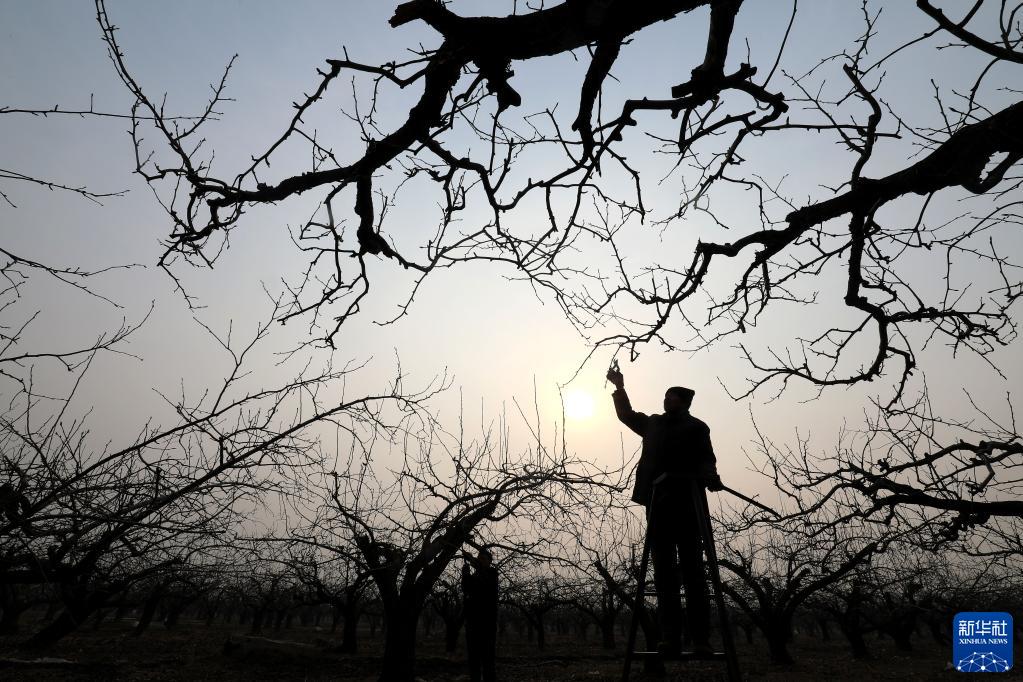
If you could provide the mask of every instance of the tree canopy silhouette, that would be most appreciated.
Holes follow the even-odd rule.
[[[1023,107],[1010,87],[995,88],[988,105],[981,101],[995,80],[1023,61],[1017,8],[977,1],[962,18],[952,18],[926,0],[917,2],[923,35],[907,33],[898,47],[877,58],[872,47],[882,12],[863,3],[863,36],[799,76],[779,68],[786,45],[801,38],[795,3],[780,49],[755,63],[734,63],[735,21],[747,9],[741,0],[582,1],[513,8],[508,16],[463,16],[437,0],[414,0],[396,5],[390,26],[424,23],[437,33],[439,44],[414,50],[412,59],[373,65],[343,56],[327,59],[313,91],[294,103],[294,117],[246,165],[229,170],[216,164],[201,131],[225,101],[230,63],[201,116],[183,121],[164,118],[162,105],[135,80],[103,1],[97,0],[98,16],[116,71],[135,98],[138,171],[153,185],[173,223],[160,264],[168,266],[181,257],[212,265],[225,240],[251,208],[315,193],[320,209],[294,235],[311,260],[283,317],[314,314],[330,344],[370,290],[367,259],[386,259],[419,275],[403,311],[428,273],[472,259],[507,264],[560,304],[568,318],[595,343],[631,350],[651,341],[679,346],[671,320],[691,325],[701,345],[750,328],[773,302],[811,302],[819,293],[808,293],[826,269],[844,272],[844,285],[820,296],[848,310],[848,319],[764,360],[742,346],[754,370],[744,393],[797,378],[823,388],[894,376],[896,399],[917,364],[917,327],[984,356],[1016,335],[1009,308],[1022,292],[1017,268],[987,237],[1018,219],[1018,163],[1023,156]],[[907,51],[916,53],[915,69],[948,46],[988,59],[968,93],[934,91],[942,125],[915,122],[878,94]],[[767,139],[825,135],[846,150],[844,178],[835,188],[800,188],[808,197],[800,201],[782,193],[779,183],[747,168]],[[706,42],[703,62],[678,65],[678,85],[652,88],[641,97],[621,97],[613,71],[622,52],[668,21],[677,35]],[[722,225],[714,201],[727,201],[729,189],[751,190],[758,198],[730,240],[699,234],[692,251],[634,265],[623,256],[638,222],[680,231],[697,214],[708,213]],[[514,76],[516,64],[570,53],[587,64],[568,97],[574,112],[570,121],[545,103],[526,100]],[[362,140],[337,151],[304,125],[343,74],[371,80],[371,95],[355,97],[347,112]],[[404,182],[425,178],[435,186],[441,208],[435,229],[421,231],[410,245],[400,244],[387,212]],[[651,184],[634,158],[636,129],[648,134],[684,173],[676,202],[667,210],[645,198]],[[911,276],[916,257],[941,252],[946,262],[974,260],[999,281],[986,292],[966,295],[947,268],[936,267],[924,282]],[[383,128],[380,111],[388,106],[389,88],[420,93],[393,128]],[[307,169],[279,177],[271,163],[297,145],[313,152]],[[933,198],[953,200],[977,196],[959,216],[926,214]],[[724,293],[696,301],[718,271],[725,277]],[[918,215],[915,220],[884,211],[893,203]],[[547,151],[541,163],[525,160],[536,147]],[[706,323],[693,322],[693,308],[709,313]],[[142,134],[150,124],[160,133],[156,142]],[[671,138],[659,135],[666,121],[675,128]],[[805,163],[795,157],[775,161],[785,166]],[[535,229],[535,214],[543,214],[548,224]],[[591,266],[607,257],[610,268]]]

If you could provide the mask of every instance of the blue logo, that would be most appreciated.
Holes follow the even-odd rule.
[[[957,671],[966,672],[1005,672],[1011,670],[1013,663],[1013,620],[1011,614],[1004,612],[960,612],[953,618],[953,663]]]

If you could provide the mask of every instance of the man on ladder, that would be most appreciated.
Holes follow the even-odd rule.
[[[618,419],[643,439],[641,456],[637,466],[632,501],[646,506],[649,523],[648,540],[653,564],[658,616],[662,633],[658,651],[664,658],[678,658],[682,648],[682,619],[679,578],[680,568],[686,596],[687,612],[687,637],[696,656],[711,656],[712,650],[709,642],[710,605],[704,569],[702,533],[697,508],[707,509],[703,487],[713,491],[722,490],[707,424],[688,413],[695,391],[679,386],[668,388],[664,397],[664,414],[647,415],[633,410],[624,387],[623,376],[615,363],[607,373],[607,378],[615,387],[613,398]]]

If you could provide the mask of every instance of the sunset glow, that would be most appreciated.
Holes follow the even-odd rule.
[[[594,398],[588,393],[579,389],[573,389],[566,392],[563,399],[564,403],[564,410],[566,418],[570,420],[577,421],[589,419],[593,416],[594,408]]]

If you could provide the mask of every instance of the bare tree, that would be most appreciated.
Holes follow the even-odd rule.
[[[550,618],[554,612],[574,603],[574,586],[566,580],[564,576],[551,572],[546,565],[531,562],[517,565],[518,570],[513,573],[502,598],[503,602],[514,607],[526,621],[529,633],[535,637],[536,646],[539,651],[545,651]]]
[[[643,521],[633,509],[611,509],[593,522],[577,537],[578,555],[576,562],[579,571],[589,579],[585,584],[583,594],[575,598],[574,605],[589,616],[600,629],[603,649],[615,649],[614,628],[624,610],[628,609],[630,619],[635,605],[637,576],[639,567],[637,553],[641,552],[644,532]],[[650,650],[655,650],[659,637],[656,620],[644,605],[642,609],[641,624]]]
[[[369,262],[379,258],[415,275],[403,313],[430,272],[475,260],[505,265],[555,302],[593,344],[636,353],[649,341],[676,349],[679,324],[692,330],[697,349],[750,330],[770,312],[801,305],[839,303],[844,317],[764,352],[739,345],[755,372],[737,396],[798,380],[823,389],[893,376],[894,390],[861,434],[847,434],[832,458],[817,458],[803,442],[786,451],[761,438],[768,473],[797,509],[778,529],[756,528],[722,554],[730,595],[766,634],[773,656],[783,661],[795,612],[828,587],[840,591],[847,617],[866,608],[857,569],[895,535],[932,548],[960,542],[973,554],[1007,560],[1020,555],[1019,467],[1023,450],[1014,418],[950,421],[908,395],[921,347],[934,337],[988,359],[1016,337],[1012,308],[1023,290],[1018,266],[994,237],[1019,226],[1023,109],[1011,77],[1023,62],[1020,4],[979,1],[952,19],[928,0],[916,2],[923,35],[907,34],[895,49],[878,55],[874,47],[881,14],[864,1],[862,36],[798,74],[783,67],[786,43],[800,38],[795,5],[778,51],[734,64],[736,19],[746,10],[741,0],[568,1],[496,17],[464,17],[437,0],[398,3],[390,26],[423,23],[439,36],[404,62],[365,64],[344,55],[328,60],[282,130],[238,168],[222,168],[203,135],[226,101],[229,63],[202,114],[173,118],[136,80],[103,0],[96,0],[97,16],[115,71],[136,101],[130,119],[137,170],[152,187],[171,225],[159,263],[170,272],[183,261],[213,266],[227,238],[253,208],[313,196],[316,206],[292,235],[308,260],[275,319],[310,316],[329,345],[370,294]],[[117,352],[136,325],[127,323],[79,349],[24,349],[21,344],[31,314],[0,329],[0,377],[14,392],[0,424],[0,574],[4,585],[55,586],[66,610],[32,639],[50,643],[131,587],[161,585],[184,566],[210,560],[242,508],[257,507],[274,493],[318,494],[321,503],[294,510],[305,522],[277,540],[314,549],[309,562],[260,575],[259,587],[286,601],[309,589],[321,597],[374,581],[387,627],[382,679],[412,679],[418,618],[462,546],[487,543],[508,554],[551,560],[558,543],[531,535],[586,509],[594,494],[617,485],[564,452],[538,446],[520,458],[490,432],[471,445],[446,434],[398,380],[379,395],[340,399],[331,394],[353,368],[299,375],[279,388],[243,389],[244,349],[216,336],[233,361],[227,379],[198,399],[168,399],[177,420],[168,427],[143,425],[134,441],[104,449],[88,442],[86,422],[65,416],[77,389],[57,400],[37,394],[31,368],[52,360],[80,377],[98,352]],[[662,21],[699,35],[706,55],[644,97],[624,97],[614,71],[625,51]],[[947,46],[985,60],[967,92],[935,84],[934,112],[900,111],[884,92],[905,59],[918,64]],[[827,186],[789,189],[751,164],[765,141],[807,134],[839,143],[846,155]],[[524,98],[514,79],[513,64],[581,54],[587,68],[574,87],[572,111]],[[631,248],[639,224],[652,223],[671,235],[696,216],[734,230],[729,241],[701,232],[691,250],[675,260],[637,259]],[[348,75],[367,86],[344,103],[359,149],[338,151],[306,125]],[[387,214],[406,186],[431,186],[440,198],[434,229],[405,244]],[[41,273],[84,290],[89,271],[48,266],[0,248],[0,307],[17,298],[27,274]],[[635,131],[644,132],[667,157],[678,196],[667,207],[650,204],[651,163],[636,161]],[[593,565],[603,582],[601,618],[625,603],[634,562],[598,549]],[[325,424],[341,425],[352,452],[332,466],[314,431]],[[391,130],[378,122],[395,89],[419,93]],[[737,192],[754,197],[737,230],[718,208]],[[102,198],[89,190],[0,170],[0,177]],[[295,147],[312,151],[308,168],[271,165]],[[967,260],[987,281],[967,292],[959,267]],[[301,465],[326,473],[306,490],[292,473]],[[326,578],[336,561],[353,568],[353,581]],[[517,219],[531,204],[545,211],[545,225]],[[401,463],[391,471],[374,459],[387,446]],[[5,591],[4,618],[23,603]],[[867,528],[851,548],[848,528]],[[906,587],[893,606],[918,598]],[[841,286],[821,286],[835,272]]]
[[[606,646],[612,639],[606,629],[615,606],[611,599],[617,600],[619,608],[628,609],[628,620],[638,617],[638,627],[642,630],[647,651],[655,651],[661,639],[661,632],[655,610],[645,597],[637,598],[638,581],[645,529],[645,522],[635,509],[614,509],[600,517],[600,524],[594,522],[588,532],[580,533],[577,541],[580,551],[580,563],[586,562],[601,582],[602,631]],[[663,662],[659,657],[645,656],[643,660],[644,673],[654,675],[663,675],[665,671]],[[651,577],[647,574],[647,585]]]
[[[464,597],[458,580],[450,569],[447,575],[438,580],[435,588],[429,600],[430,607],[442,620],[444,627],[444,635],[445,651],[450,654],[456,651],[458,644],[458,639],[465,621]]]
[[[953,549],[937,552],[921,548],[911,543],[897,543],[853,570],[841,581],[830,586],[814,597],[812,606],[834,621],[848,641],[855,658],[866,658],[872,655],[866,636],[871,633],[889,635],[899,649],[911,650],[913,637],[924,625],[934,641],[943,648],[951,644],[953,616],[958,612],[977,608],[1012,609],[1013,582],[1018,574],[1018,562],[1006,562],[1004,557],[984,564]]]
[[[1011,399],[1007,400],[1004,418],[977,404],[967,392],[965,400],[973,405],[974,416],[949,419],[936,414],[925,392],[916,400],[877,410],[862,429],[843,428],[831,455],[818,455],[807,440],[800,440],[796,446],[779,446],[760,432],[758,447],[766,472],[801,512],[811,513],[837,499],[845,500],[841,519],[880,523],[903,532],[915,532],[919,545],[933,548],[977,536],[964,550],[980,554],[1019,554],[1023,504],[1018,499],[1023,462],[1023,442],[1016,427]]]
[[[22,184],[32,187],[41,187],[53,192],[66,192],[80,197],[99,205],[105,200],[125,195],[128,190],[97,191],[86,185],[73,184],[51,178],[33,176],[8,167],[0,168],[0,197],[6,203],[12,208],[17,207],[11,196],[11,191],[5,186]],[[130,120],[137,118],[137,114],[97,109],[94,98],[90,96],[89,106],[85,107],[69,107],[58,104],[45,108],[35,108],[24,106],[0,106],[0,116],[17,117],[30,117],[48,119],[64,118],[91,119]],[[166,115],[167,120],[181,121],[197,120],[197,117]],[[213,120],[215,113],[207,112],[207,119]],[[5,159],[3,163],[6,167],[9,162]]]
[[[208,387],[198,398],[167,399],[174,421],[169,427],[146,422],[135,438],[120,446],[93,444],[87,415],[77,414],[73,402],[89,361],[70,365],[66,355],[58,358],[74,370],[72,386],[60,400],[37,394],[31,381],[7,381],[16,388],[0,419],[2,494],[6,495],[5,517],[0,519],[0,576],[5,584],[49,585],[58,595],[64,610],[28,641],[35,646],[46,646],[75,629],[87,616],[133,586],[201,559],[235,531],[245,512],[259,509],[268,494],[286,494],[296,486],[297,470],[317,463],[317,428],[321,423],[345,427],[352,435],[353,448],[371,442],[385,428],[379,418],[388,402],[407,410],[426,395],[402,393],[401,378],[378,395],[345,397],[343,383],[355,366],[317,373],[304,370],[278,388],[246,388],[246,359],[267,335],[268,325],[261,326],[251,343],[239,345],[228,336],[214,337],[230,361],[223,381]],[[43,360],[30,356],[9,361],[32,376],[31,365]]]
[[[585,578],[590,578],[577,586],[570,599],[573,606],[598,628],[601,636],[601,645],[603,649],[614,650],[616,646],[614,633],[619,617],[623,610],[624,604],[618,594],[598,576],[594,581],[593,577],[584,573]]]
[[[303,535],[301,545],[310,551],[293,551],[291,564],[298,580],[309,593],[305,600],[311,604],[328,604],[333,610],[331,633],[335,632],[339,623],[343,623],[339,651],[346,653],[356,653],[358,646],[358,624],[363,611],[371,596],[372,587],[370,574],[353,556],[355,547],[350,547],[348,552],[328,553],[315,551],[330,544],[318,541],[311,549]]]
[[[459,553],[483,544],[492,547],[500,565],[513,555],[550,557],[566,539],[558,531],[621,481],[562,451],[550,450],[541,443],[521,455],[513,455],[503,427],[486,429],[477,441],[445,434],[430,415],[422,411],[403,427],[404,438],[396,444],[398,464],[385,468],[386,454],[377,451],[372,459],[350,454],[325,472],[318,487],[323,500],[305,526],[292,531],[292,537],[335,553],[356,557],[377,588],[384,617],[385,634],[381,680],[411,680],[414,675],[417,629],[423,610]]]
[[[612,322],[620,329],[594,341],[632,350],[651,340],[676,348],[669,319],[692,327],[700,346],[753,327],[767,309],[815,301],[846,306],[848,322],[791,339],[799,348],[774,351],[766,360],[742,346],[755,372],[743,395],[771,382],[806,381],[823,389],[893,375],[898,399],[918,363],[914,327],[985,356],[1016,336],[1009,308],[1022,292],[1017,266],[988,236],[1018,224],[1021,105],[1004,85],[1022,60],[1019,5],[978,2],[960,19],[950,18],[927,1],[918,2],[921,36],[908,35],[898,48],[879,56],[872,45],[881,12],[864,1],[862,36],[795,76],[782,67],[785,45],[810,28],[792,15],[778,51],[733,66],[735,19],[746,11],[741,0],[564,2],[534,9],[513,2],[509,16],[466,17],[433,0],[413,0],[396,5],[391,27],[422,22],[438,34],[439,46],[418,49],[411,59],[376,65],[330,58],[282,131],[244,167],[222,171],[197,143],[206,116],[185,124],[169,120],[134,78],[103,0],[97,0],[98,15],[114,68],[136,101],[138,170],[156,189],[173,224],[161,264],[179,257],[210,263],[220,251],[218,245],[251,207],[314,194],[321,207],[294,235],[311,262],[284,317],[338,308],[323,332],[329,343],[370,290],[366,259],[381,257],[420,275],[470,259],[507,264],[556,300],[583,332]],[[651,26],[664,21],[706,41],[703,62],[680,66],[675,85],[629,100],[619,95],[613,70],[630,43],[645,40]],[[933,117],[899,112],[883,95],[885,83],[909,63],[923,69],[943,36],[969,56],[987,59],[969,93],[948,95],[938,87]],[[649,220],[673,231],[700,213],[728,228],[714,212],[715,202],[729,202],[738,189],[755,198],[744,231],[729,242],[700,236],[691,257],[669,262],[626,262],[634,224]],[[797,200],[745,163],[763,147],[757,140],[812,136],[835,141],[846,151],[845,166],[830,187],[799,188]],[[568,117],[539,101],[523,116],[515,112],[530,105],[515,86],[514,63],[584,52],[587,65]],[[369,80],[369,96],[345,105],[362,149],[341,153],[303,124],[326,100],[342,73]],[[436,186],[441,205],[437,229],[411,247],[397,243],[386,219],[399,187],[419,180]],[[668,208],[648,205],[643,162],[633,162],[632,127],[647,133],[670,158],[681,197]],[[398,127],[381,131],[377,119],[391,92],[414,87],[422,91]],[[969,260],[992,276],[988,293],[961,295],[951,269]],[[295,146],[312,149],[312,166],[286,177],[272,177],[271,161]],[[539,231],[520,227],[512,216],[535,198],[549,220]],[[968,211],[953,218],[926,215],[929,204],[972,196]],[[834,270],[844,274],[844,284],[825,300],[815,292],[820,274]],[[914,284],[912,259],[940,253],[929,281]],[[222,103],[230,64],[212,92],[208,116]],[[460,230],[456,218],[475,206],[488,217]],[[695,324],[692,307],[707,290],[706,324]],[[890,210],[916,207],[917,220],[905,225]],[[521,167],[540,149],[547,151],[544,168]],[[341,200],[353,207],[354,236],[347,230]],[[709,10],[709,25],[684,17],[697,8]],[[147,143],[140,130],[152,123],[159,142]],[[731,284],[712,285],[711,275],[721,270]],[[590,267],[607,258],[611,269]]]
[[[722,589],[750,618],[761,631],[767,641],[771,658],[778,663],[792,663],[792,658],[788,648],[797,611],[815,594],[839,582],[859,565],[870,560],[882,544],[870,534],[846,528],[836,532],[836,526],[826,522],[817,528],[807,527],[801,519],[788,526],[771,526],[748,529],[740,536],[724,540],[719,565],[735,577],[722,583]]]
[[[256,207],[313,197],[313,207],[291,236],[310,263],[291,285],[280,320],[309,315],[329,345],[370,293],[369,261],[382,259],[414,275],[404,314],[428,273],[476,259],[507,267],[557,304],[594,347],[637,354],[644,343],[702,349],[803,305],[833,306],[841,311],[786,328],[787,339],[764,350],[744,341],[738,347],[753,370],[734,397],[799,381],[821,390],[884,378],[892,384],[862,446],[823,463],[801,451],[789,459],[772,456],[772,478],[793,496],[823,486],[829,493],[799,500],[799,514],[842,497],[842,518],[902,524],[940,544],[998,518],[1002,547],[1018,547],[1020,437],[1012,419],[981,429],[935,416],[926,402],[909,398],[922,348],[940,338],[954,352],[971,351],[997,368],[998,350],[1016,339],[1013,306],[1023,292],[1020,267],[1004,239],[1020,225],[1023,107],[1012,77],[1023,62],[1020,4],[980,1],[955,14],[920,0],[894,48],[877,48],[879,30],[891,30],[877,5],[861,2],[862,30],[815,63],[789,65],[786,46],[812,27],[794,3],[777,51],[736,58],[736,20],[749,10],[741,0],[563,2],[534,8],[512,3],[509,16],[465,17],[440,1],[414,0],[396,5],[391,27],[422,23],[438,35],[435,45],[417,48],[409,59],[368,65],[343,54],[327,60],[281,130],[239,168],[217,166],[209,143],[200,145],[206,121],[221,116],[231,63],[214,85],[206,113],[188,121],[172,120],[136,80],[103,0],[96,0],[97,15],[114,69],[136,102],[131,133],[139,172],[155,190],[172,225],[160,263],[169,269],[182,260],[212,266],[230,232]],[[707,45],[703,57],[641,97],[625,97],[615,72],[633,44],[643,43],[661,21]],[[515,80],[516,63],[554,60],[561,54],[583,55],[585,71],[573,81],[571,110],[531,99]],[[796,188],[782,183],[789,170],[805,172],[801,158],[761,159],[770,142],[811,138],[839,144],[840,158]],[[435,190],[440,209],[430,233],[399,238],[388,211],[411,186]],[[350,76],[354,85],[338,133],[361,141],[341,147],[305,122],[338,100],[336,83]],[[967,86],[926,70],[941,50],[956,50],[977,72]],[[933,75],[934,101],[930,108],[899,102],[899,82]],[[660,227],[666,249],[636,249],[644,222]],[[665,205],[650,202],[650,187],[668,177],[678,194]],[[296,148],[312,152],[304,169],[270,164]],[[381,111],[416,92],[391,128],[383,127]],[[547,222],[516,219],[539,206]]]

